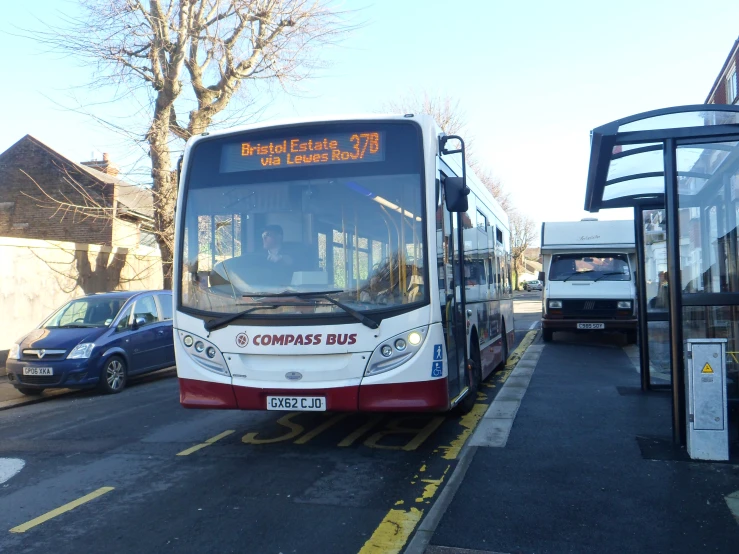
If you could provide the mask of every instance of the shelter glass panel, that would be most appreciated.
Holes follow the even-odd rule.
[[[735,124],[739,123],[739,112],[715,110],[708,107],[706,109],[697,111],[665,114],[638,120],[628,123],[620,125],[618,129],[618,133],[627,132],[681,128],[692,127],[698,127],[714,125]]]
[[[631,180],[623,181],[605,186],[603,194],[603,200],[605,201],[617,198],[636,195],[652,195],[664,193],[664,177],[650,177],[638,178]]]
[[[694,146],[679,147],[678,151],[693,152],[694,165],[688,171],[705,172],[716,166],[711,178],[694,184],[692,177],[684,178],[679,189],[679,224],[681,263],[681,284],[683,294],[739,292],[739,274],[737,264],[737,214],[739,210],[739,150],[734,142],[731,151],[700,146],[702,154],[696,158]],[[726,146],[725,142],[716,146]]]

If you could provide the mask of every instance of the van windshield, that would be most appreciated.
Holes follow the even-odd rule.
[[[555,281],[631,281],[631,274],[626,255],[620,254],[600,254],[596,256],[587,254],[561,254],[553,256],[549,279]]]

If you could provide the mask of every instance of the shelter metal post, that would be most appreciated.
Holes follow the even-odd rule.
[[[669,138],[664,141],[664,160],[665,198],[667,221],[667,264],[670,313],[669,314],[671,344],[670,349],[670,355],[672,378],[672,400],[673,442],[682,446],[686,444],[686,418],[685,401],[682,330],[682,309],[680,263],[678,184],[676,153],[676,139]]]
[[[637,274],[638,278],[637,283],[637,310],[639,334],[640,369],[641,391],[647,391],[650,389],[651,381],[650,377],[649,364],[648,327],[647,317],[646,276],[645,245],[644,234],[643,207],[637,204],[634,208],[635,242],[637,261]]]

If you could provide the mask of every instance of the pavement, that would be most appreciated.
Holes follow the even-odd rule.
[[[739,441],[736,435],[738,421],[731,421],[731,461],[722,463],[690,460],[685,450],[672,444],[670,392],[642,392],[633,362],[620,346],[593,339],[577,337],[560,341],[544,344],[538,338],[521,359],[465,447],[459,463],[433,509],[429,511],[404,553],[408,554],[595,553],[739,553]]]

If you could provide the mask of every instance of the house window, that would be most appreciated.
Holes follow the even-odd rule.
[[[141,231],[140,236],[140,243],[142,246],[155,247],[157,246],[156,234],[145,231]]]
[[[736,70],[734,67],[727,78],[726,83],[727,104],[731,104],[736,100],[737,94],[737,75]]]

